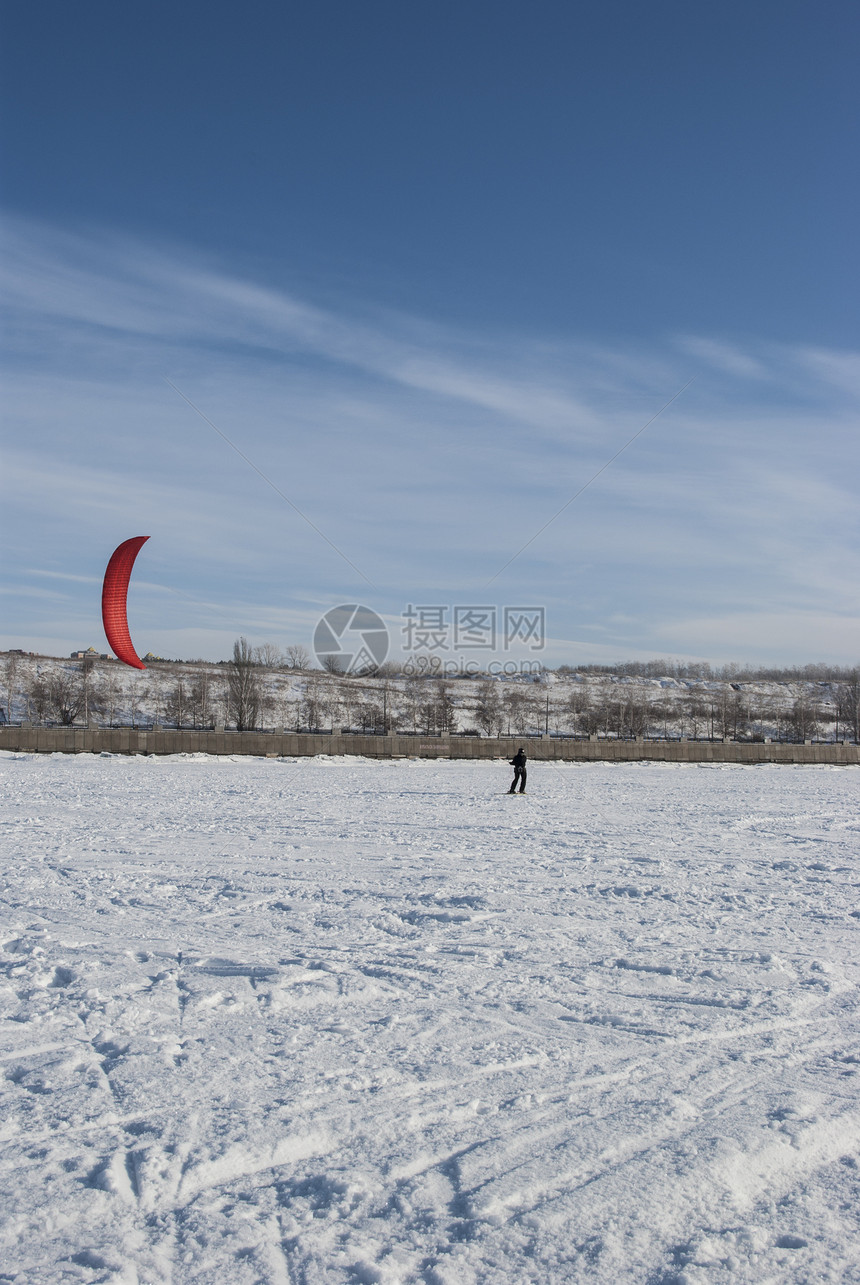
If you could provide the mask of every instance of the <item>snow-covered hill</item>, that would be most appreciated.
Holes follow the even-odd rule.
[[[262,728],[380,730],[384,727],[426,733],[448,729],[492,735],[555,733],[560,735],[665,736],[797,739],[857,739],[860,680],[739,681],[709,678],[648,677],[568,671],[498,677],[436,679],[397,675],[358,678],[261,666],[258,671],[261,699],[253,724]],[[78,660],[7,655],[0,658],[0,705],[12,721],[70,721],[103,725],[231,726],[237,716],[229,701],[227,664],[159,662],[139,673],[113,661],[96,660],[86,672]]]

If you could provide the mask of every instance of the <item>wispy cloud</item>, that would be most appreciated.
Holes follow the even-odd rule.
[[[779,660],[785,657],[803,657],[808,661],[838,661],[841,656],[848,663],[857,663],[860,614],[849,616],[801,611],[772,612],[759,610],[744,612],[729,612],[673,621],[670,629],[661,624],[653,633],[667,645],[686,647],[691,654],[701,654],[706,648],[716,655],[730,655],[739,659],[773,655]],[[780,643],[778,639],[791,639],[790,648]]]
[[[731,376],[748,379],[761,379],[769,377],[767,367],[761,360],[731,343],[703,337],[685,336],[678,339],[678,345],[681,350],[699,359],[708,365]]]
[[[699,336],[612,344],[566,335],[475,333],[351,300],[322,306],[181,249],[9,221],[5,262],[6,306],[10,319],[4,464],[4,642],[23,646],[29,636],[61,636],[67,608],[98,629],[97,586],[108,553],[129,534],[152,534],[135,586],[153,650],[175,655],[181,646],[201,652],[232,632],[310,630],[319,610],[369,590],[165,385],[166,374],[380,587],[372,604],[394,620],[407,601],[469,602],[493,573],[694,373],[695,384],[514,562],[493,588],[499,601],[544,603],[563,659],[583,658],[582,638],[609,629],[600,646],[638,655],[650,648],[732,657],[731,622],[736,621],[740,653],[802,658],[835,648],[844,660],[856,611],[858,438],[850,399],[860,377],[860,357],[814,347]],[[41,581],[64,582],[51,627],[28,611]],[[792,639],[777,622],[796,617],[807,623]]]
[[[71,574],[53,571],[37,568],[25,568],[22,574],[28,577],[38,577],[47,578],[75,583],[90,584],[101,584],[101,579],[97,577]]]
[[[146,245],[34,229],[11,221],[3,285],[9,305],[45,326],[61,328],[67,322],[91,327],[93,344],[112,335],[138,340],[148,337],[160,346],[212,344],[242,345],[261,358],[305,352],[403,386],[551,428],[592,425],[593,413],[568,389],[548,386],[546,379],[531,379],[524,368],[516,378],[481,366],[479,348],[473,339],[471,361],[457,360],[451,349],[469,347],[465,338],[404,315],[378,312],[372,319],[342,316],[293,298],[289,294],[206,268],[187,255],[172,256]]]
[[[808,370],[824,382],[848,393],[854,400],[856,414],[857,402],[860,397],[860,353],[809,348],[800,348],[799,357]]]

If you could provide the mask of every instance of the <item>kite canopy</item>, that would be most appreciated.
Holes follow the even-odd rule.
[[[109,645],[118,659],[131,667],[142,670],[146,668],[137,655],[130,636],[127,618],[127,592],[134,562],[141,547],[150,537],[133,537],[118,546],[111,557],[105,573],[102,595],[102,613],[104,629]]]

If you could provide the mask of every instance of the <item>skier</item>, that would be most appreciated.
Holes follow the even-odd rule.
[[[526,766],[526,756],[523,748],[521,746],[512,760],[510,760],[510,764],[514,769],[514,778],[509,791],[510,794],[515,793],[517,784],[519,781],[519,793],[525,793],[527,775]]]

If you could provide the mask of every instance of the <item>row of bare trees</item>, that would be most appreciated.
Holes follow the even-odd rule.
[[[271,646],[255,647],[240,637],[226,666],[167,665],[149,670],[145,682],[132,679],[115,664],[101,665],[91,659],[33,669],[14,655],[6,655],[0,675],[6,710],[39,722],[149,725],[152,721],[187,729],[227,725],[242,730],[278,726],[297,730],[346,728],[368,732],[404,731],[420,734],[476,730],[487,736],[552,733],[620,737],[684,735],[693,738],[761,739],[765,736],[791,740],[846,739],[860,742],[860,670],[840,684],[830,684],[825,701],[808,690],[787,701],[784,695],[727,686],[662,695],[639,683],[605,685],[579,682],[555,686],[486,680],[469,687],[432,677],[393,678],[384,670],[371,680],[307,670],[307,654],[298,648],[291,665]],[[286,678],[283,669],[303,670]]]
[[[766,735],[785,740],[812,740],[823,736],[860,741],[860,681],[841,685],[832,702],[821,703],[804,694],[787,703],[777,697],[725,689],[706,694],[692,691],[674,700],[654,697],[646,690],[637,687],[605,689],[577,685],[561,701],[538,689],[515,687],[502,691],[491,681],[481,685],[474,710],[474,723],[486,736],[545,731],[575,735],[600,735],[621,738],[680,735],[692,738],[763,739]]]
[[[458,726],[457,712],[450,685],[434,681],[416,682],[400,686],[388,679],[365,683],[311,675],[304,681],[298,699],[284,701],[279,708],[281,725],[297,729],[322,730],[346,728],[356,731],[382,733],[393,731],[405,731],[428,735],[456,731]]]
[[[180,677],[171,683],[160,682],[145,689],[139,685],[125,686],[118,671],[110,668],[104,675],[93,675],[84,661],[78,669],[69,666],[35,674],[24,687],[21,702],[28,720],[55,723],[66,726],[95,723],[112,727],[130,723],[132,727],[153,721],[153,711],[156,720],[187,728],[210,726],[214,717],[215,695],[219,688],[206,670],[192,677]]]
[[[575,733],[598,733],[619,737],[683,735],[692,738],[763,739],[766,735],[783,740],[812,740],[825,736],[837,739],[860,739],[857,686],[850,688],[845,685],[833,703],[817,702],[805,694],[789,702],[773,696],[725,690],[706,695],[692,691],[675,700],[649,699],[647,695],[574,694],[569,701],[570,730]]]
[[[257,664],[270,669],[307,670],[310,665],[310,655],[305,647],[298,645],[291,645],[282,651],[275,643],[265,643],[252,649],[243,638],[244,645],[250,652]]]

